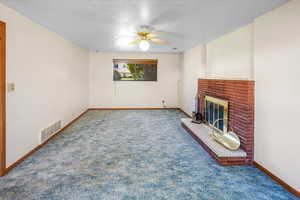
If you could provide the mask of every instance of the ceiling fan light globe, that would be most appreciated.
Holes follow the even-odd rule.
[[[139,48],[143,51],[147,51],[149,49],[150,45],[148,41],[144,40],[142,40],[139,45]]]

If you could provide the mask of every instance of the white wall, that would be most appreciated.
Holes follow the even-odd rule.
[[[183,62],[181,71],[180,94],[180,108],[189,114],[191,114],[194,109],[195,103],[194,99],[197,92],[197,80],[202,77],[209,78],[234,79],[253,79],[254,75],[253,69],[254,47],[254,32],[253,23],[239,29],[234,32],[225,35],[209,42],[205,45],[200,45],[183,53]]]
[[[206,51],[202,51],[203,45],[185,52],[183,56],[180,96],[180,105],[183,110],[189,113],[193,110],[194,102],[194,98],[196,91],[196,80],[202,76],[209,78],[238,79],[256,79],[255,136],[255,161],[256,161],[299,191],[300,191],[300,161],[299,157],[300,153],[300,136],[297,124],[300,114],[300,28],[299,24],[300,20],[300,0],[292,0],[280,7],[256,19],[254,23],[246,26],[234,32],[225,35],[206,44]],[[199,64],[206,59],[206,64]]]
[[[281,178],[300,192],[300,133],[299,128],[300,104],[300,24],[300,0],[293,0],[283,6],[256,19],[255,24],[255,67],[256,89],[255,140],[255,160],[276,175]]]
[[[187,113],[191,115],[194,110],[195,106],[195,97],[197,93],[198,83],[197,85],[199,77],[204,77],[206,72],[206,58],[205,53],[206,49],[205,45],[199,45],[187,51],[183,54],[182,66],[181,70],[180,93],[179,98],[180,96],[180,108]]]
[[[253,24],[250,24],[239,29],[234,32],[227,34],[221,37],[207,43],[207,77],[220,78],[247,79],[253,78],[253,47],[254,43],[253,41],[254,33]]]
[[[12,10],[0,4],[0,20],[6,22],[7,28],[7,82],[16,84],[16,91],[7,93],[7,113],[6,148],[7,160],[6,165],[9,166],[37,146],[39,142],[39,132],[57,120],[62,120],[64,125],[76,117],[88,107],[88,62],[89,56],[87,51],[80,48],[63,39],[59,36],[36,24]]]
[[[157,108],[162,107],[162,100],[166,100],[167,107],[178,107],[178,85],[181,60],[181,54],[168,54],[122,53],[90,53],[90,107],[103,108]],[[113,73],[112,60],[117,58],[136,59],[146,58],[144,59],[158,59],[158,82],[141,82],[127,81],[121,82],[119,81],[113,82]]]

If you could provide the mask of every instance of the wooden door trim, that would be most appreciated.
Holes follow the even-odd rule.
[[[6,164],[6,25],[4,22],[0,21],[0,37],[2,37],[4,43],[1,42],[0,45],[3,45],[3,49],[4,49],[3,53],[1,53],[0,58],[0,108],[0,158],[0,176],[2,176],[5,174]]]

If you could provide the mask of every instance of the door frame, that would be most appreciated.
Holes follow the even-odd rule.
[[[4,22],[0,21],[0,38],[1,36],[3,40],[3,44],[1,41],[0,46],[1,49],[3,46],[3,51],[0,56],[0,176],[1,176],[5,175],[6,171],[6,25]]]

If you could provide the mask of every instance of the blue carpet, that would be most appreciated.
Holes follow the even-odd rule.
[[[180,118],[184,117],[178,110],[160,110],[158,111],[90,111],[60,135],[56,137],[45,146],[0,180],[0,199],[19,200],[43,199],[48,200],[132,200],[136,199],[140,200],[149,199],[158,200],[163,199],[190,200],[194,199],[201,200],[289,200],[297,199],[288,192],[257,169],[251,166],[222,167],[215,163],[201,147],[187,134],[180,124]]]

